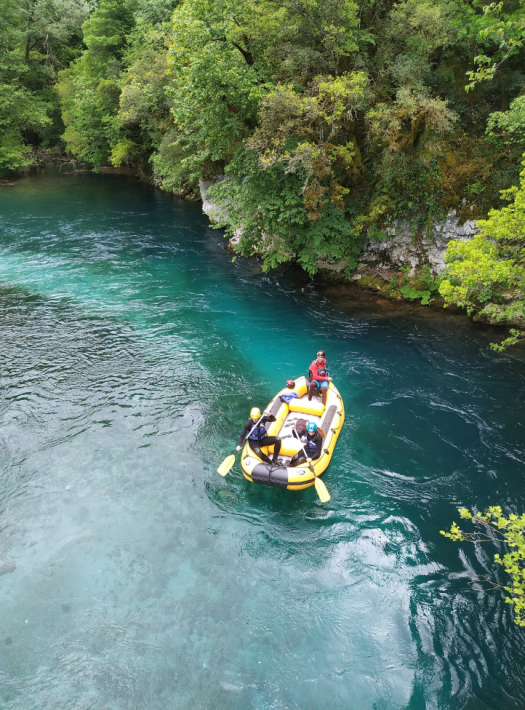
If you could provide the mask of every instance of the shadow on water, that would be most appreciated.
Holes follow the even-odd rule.
[[[311,281],[289,266],[264,276],[255,260],[231,260],[220,232],[210,229],[199,208],[123,176],[67,176],[49,173],[22,179],[0,195],[3,240],[0,246],[0,361],[0,571],[0,706],[6,710],[178,708],[336,710],[503,709],[524,707],[524,631],[517,629],[501,592],[483,593],[467,584],[478,573],[505,582],[492,560],[495,548],[452,544],[438,533],[457,517],[456,507],[498,504],[517,512],[525,510],[523,479],[525,453],[521,407],[525,390],[524,348],[500,355],[487,348],[495,332],[453,314],[378,301],[375,295]],[[324,347],[346,405],[346,423],[324,480],[333,498],[323,507],[312,489],[294,493],[248,483],[237,465],[224,480],[215,473],[216,465],[232,451],[251,405],[264,406],[288,377],[303,374],[319,345]]]

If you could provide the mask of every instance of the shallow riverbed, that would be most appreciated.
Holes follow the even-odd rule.
[[[264,276],[254,261],[232,260],[220,233],[211,229],[199,207],[120,175],[63,176],[51,170],[0,188],[0,573],[0,677],[1,710],[428,710],[521,710],[525,705],[525,632],[514,627],[511,610],[499,592],[481,593],[467,584],[474,574],[494,575],[493,548],[458,546],[438,534],[457,517],[456,507],[501,504],[506,510],[525,511],[525,441],[522,415],[525,390],[525,349],[499,355],[488,350],[495,331],[472,324],[466,318],[425,309],[400,309],[389,303],[365,303],[332,287],[314,285],[292,269]],[[324,347],[348,416],[325,481],[333,499],[320,506],[313,489],[297,493],[257,486],[243,479],[237,466],[225,480],[215,473],[216,465],[231,451],[251,405],[264,406],[287,377],[304,374],[318,347]]]

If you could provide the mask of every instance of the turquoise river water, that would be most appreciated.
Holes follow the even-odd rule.
[[[525,391],[525,350],[496,355],[487,346],[498,334],[460,317],[426,309],[398,309],[388,304],[365,304],[314,283],[292,269],[264,276],[255,261],[232,260],[221,233],[212,230],[198,207],[120,175],[65,176],[50,171],[0,187],[0,703],[2,710],[469,710],[522,710],[525,706],[525,633],[513,624],[512,611],[500,591],[485,593],[467,583],[478,573],[505,581],[492,561],[496,547],[457,545],[439,535],[457,516],[456,507],[501,504],[508,511],[525,511],[525,440],[522,414]],[[302,375],[319,347],[324,347],[346,407],[346,423],[324,480],[333,498],[321,506],[313,489],[294,493],[247,483],[237,465],[224,480],[214,470],[233,447],[251,405],[264,406],[288,377]]]

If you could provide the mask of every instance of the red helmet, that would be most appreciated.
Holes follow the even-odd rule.
[[[295,383],[294,381],[289,379],[286,383],[287,388],[292,389],[296,388],[295,387]]]

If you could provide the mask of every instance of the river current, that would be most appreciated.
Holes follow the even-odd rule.
[[[525,706],[525,633],[514,625],[511,609],[500,590],[486,593],[468,583],[478,573],[506,583],[493,561],[496,547],[452,543],[438,533],[458,519],[457,508],[501,504],[507,512],[525,512],[524,348],[497,355],[487,347],[499,334],[459,316],[424,309],[400,310],[385,302],[364,304],[315,283],[289,268],[264,276],[255,260],[232,259],[221,233],[210,228],[200,208],[121,175],[62,175],[52,171],[0,187],[0,708],[6,710],[522,710]],[[332,498],[321,506],[313,488],[296,493],[251,484],[242,477],[238,464],[224,480],[214,469],[231,452],[251,406],[264,406],[287,378],[301,375],[322,346],[346,406],[346,422],[324,480]]]

